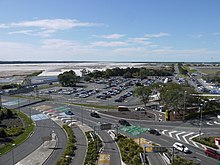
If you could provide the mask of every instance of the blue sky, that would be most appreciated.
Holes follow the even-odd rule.
[[[187,62],[220,62],[220,12],[219,8],[220,4],[220,0],[135,0],[34,0],[0,0],[0,61],[32,60],[43,61],[51,60],[56,61],[113,61],[174,62],[180,61]]]

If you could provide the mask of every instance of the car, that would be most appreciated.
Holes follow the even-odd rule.
[[[151,134],[156,135],[162,135],[155,129],[151,129],[151,128],[147,131]]]
[[[117,134],[116,136],[115,130],[108,130],[109,135],[111,136],[113,140],[116,140],[117,138]]]
[[[141,107],[137,107],[136,106],[135,111],[145,111],[145,108]]]
[[[130,126],[132,125],[127,121],[123,119],[120,119],[119,122],[121,125]]]
[[[185,153],[188,153],[189,151],[189,149],[187,147],[182,144],[178,142],[177,142],[173,144],[173,146],[175,149]]]
[[[64,112],[66,113],[64,114],[69,115],[73,115],[75,114],[71,111],[69,110]]]
[[[206,148],[205,151],[205,153],[206,155],[214,158],[220,160],[220,153],[216,150],[210,148]]]
[[[100,115],[99,114],[95,112],[91,112],[90,116],[91,115],[93,117],[100,118]]]

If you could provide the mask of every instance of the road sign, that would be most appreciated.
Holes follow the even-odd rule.
[[[167,150],[167,148],[165,147],[157,146],[153,146],[152,149],[153,152],[166,152]]]
[[[111,125],[113,124],[107,123],[105,124],[101,124],[100,127],[101,130],[107,130],[111,129]]]
[[[98,165],[110,165],[110,155],[108,154],[100,154],[98,162]]]

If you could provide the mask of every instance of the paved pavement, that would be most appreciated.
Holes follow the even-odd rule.
[[[38,148],[33,152],[23,159],[17,163],[15,164],[18,165],[31,165],[42,164],[47,161],[47,160],[53,152],[53,151],[55,148],[58,141],[58,138],[57,138],[55,133],[52,133],[52,137],[51,137],[52,139],[48,141],[46,141]]]

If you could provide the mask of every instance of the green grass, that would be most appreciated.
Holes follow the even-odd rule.
[[[21,112],[17,111],[16,110],[17,115],[21,118],[24,124],[24,128],[25,128],[24,132],[15,138],[13,144],[18,145],[24,142],[34,130],[34,122],[25,114]],[[0,156],[10,151],[13,147],[11,143],[4,146],[5,147],[0,148]]]
[[[198,138],[200,137],[193,138],[193,140],[200,143],[208,146],[213,148],[218,149],[218,148],[215,144],[215,138],[220,138],[219,136],[214,136],[212,137],[204,137]]]

